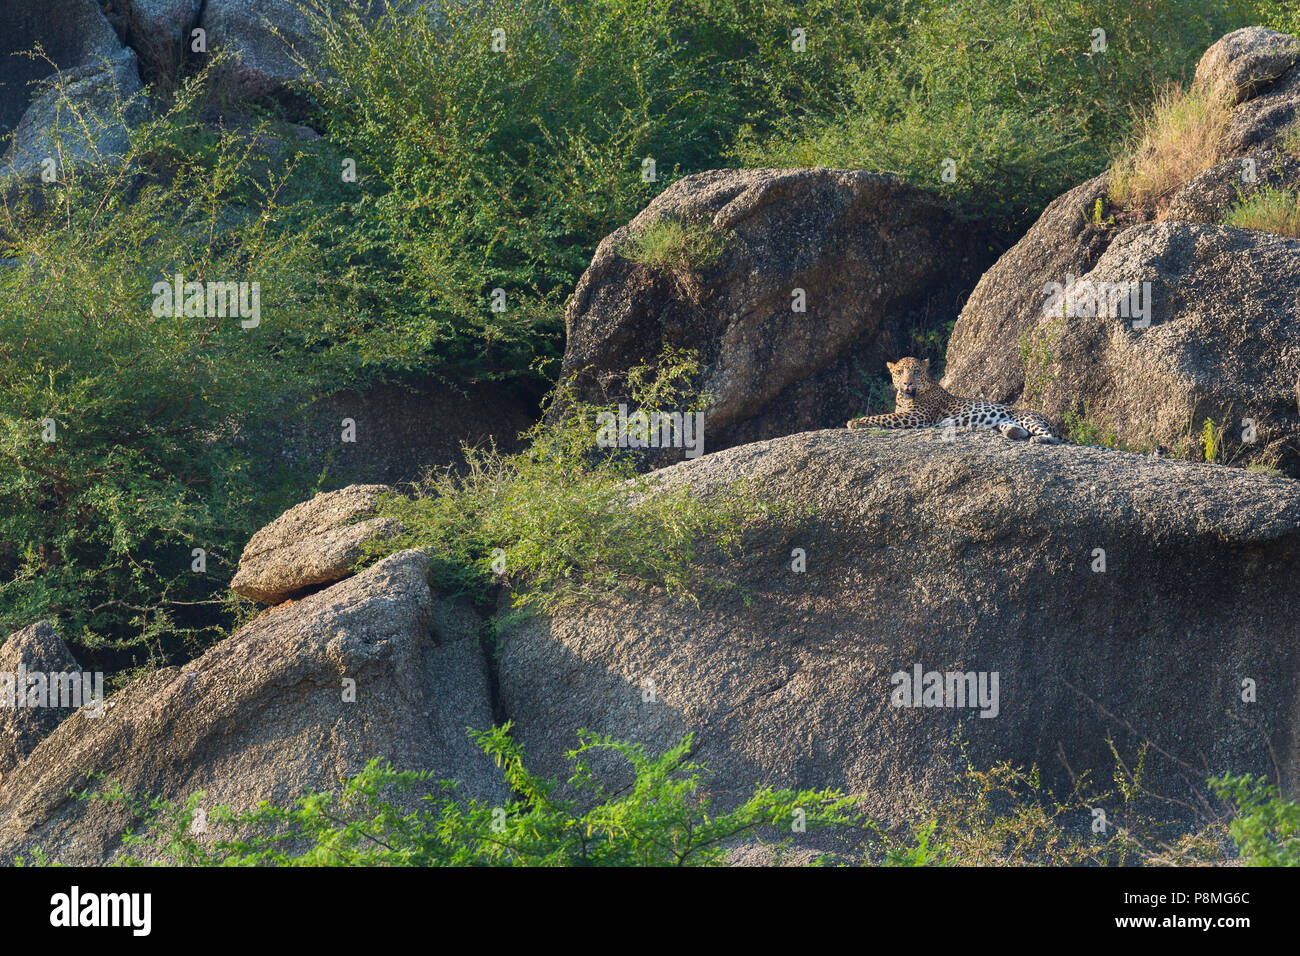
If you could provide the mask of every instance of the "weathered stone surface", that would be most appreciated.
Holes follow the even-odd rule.
[[[1045,408],[1058,413],[1072,406],[1086,406],[1091,420],[1112,427],[1132,443],[1172,449],[1183,443],[1198,444],[1205,419],[1227,426],[1217,458],[1231,457],[1238,463],[1254,461],[1278,462],[1294,473],[1300,459],[1296,387],[1300,377],[1300,241],[1253,230],[1167,222],[1135,226],[1118,237],[1094,267],[1064,293],[1074,316],[1043,332],[1054,356],[1043,392]],[[1138,285],[1149,282],[1150,328],[1135,327],[1135,321],[1116,313],[1086,316],[1075,299],[1091,300],[1097,288]],[[1244,435],[1249,422],[1254,424],[1254,435]]]
[[[1249,98],[1290,70],[1300,59],[1300,39],[1274,30],[1256,26],[1240,29],[1222,37],[1206,51],[1198,65],[1194,82],[1208,87],[1233,105]]]
[[[248,447],[260,468],[310,469],[314,474],[326,470],[337,482],[401,484],[417,481],[431,470],[459,467],[463,462],[462,444],[483,448],[492,444],[506,452],[519,448],[518,435],[536,422],[536,406],[497,387],[473,386],[463,392],[428,383],[417,387],[377,385],[361,390],[343,391],[321,398],[302,411],[286,412],[277,421],[246,433],[237,439]],[[352,420],[355,442],[340,442],[344,419]]]
[[[1053,201],[1028,233],[981,277],[956,322],[949,343],[943,385],[955,394],[1006,402],[1018,398],[1025,387],[1019,347],[1020,337],[1038,325],[1046,298],[1043,287],[1050,282],[1065,283],[1067,276],[1081,276],[1095,264],[1112,240],[1115,229],[1090,221],[1085,213],[1105,194],[1108,178],[1104,175],[1084,183]]]
[[[484,799],[506,800],[500,773],[467,736],[466,728],[485,729],[493,725],[485,660],[471,627],[433,597],[427,582],[428,558],[417,552],[402,552],[331,588],[265,614],[188,665],[152,672],[111,697],[104,715],[94,720],[78,715],[60,725],[0,787],[0,862],[41,849],[57,861],[84,864],[104,863],[118,851],[123,832],[137,822],[121,803],[73,799],[68,791],[97,785],[93,773],[120,784],[132,796],[183,800],[202,790],[204,809],[220,804],[245,810],[264,800],[287,806],[305,789],[332,789],[375,757],[390,759],[398,769],[421,769],[462,781],[464,793]],[[355,681],[355,698],[344,700],[345,681]]]
[[[1223,155],[1235,157],[1260,149],[1279,148],[1289,134],[1300,109],[1300,70],[1295,67],[1300,58],[1300,39],[1260,28],[1248,28],[1228,35],[1209,49],[1198,66],[1198,81],[1216,83],[1218,89],[1234,105],[1222,143]],[[1228,84],[1237,82],[1237,77],[1242,81],[1233,95],[1225,91]]]
[[[258,96],[278,92],[301,74],[293,53],[308,57],[313,53],[311,23],[292,0],[205,0],[199,25],[206,31],[209,51],[224,49],[234,53],[235,59],[230,70],[232,87],[243,96]]]
[[[1300,183],[1300,160],[1280,150],[1262,149],[1221,162],[1192,178],[1176,194],[1163,218],[1167,221],[1208,224],[1220,224],[1233,206],[1255,194],[1260,189],[1295,189]]]
[[[141,89],[135,52],[122,47],[94,0],[57,0],[50,4],[17,3],[0,11],[0,141],[5,150],[0,160],[0,182],[37,181],[47,160],[54,159],[56,176],[69,164],[97,162],[121,153],[127,146],[127,124],[139,121],[142,107],[137,97]],[[31,49],[37,42],[46,48],[48,59],[10,55]],[[66,91],[66,102],[58,91],[53,78],[57,72]]]
[[[53,159],[55,175],[62,177],[65,166],[82,163],[98,164],[124,153],[129,145],[127,123],[139,120],[141,104],[135,97],[141,90],[134,53],[128,49],[101,63],[91,63],[62,72],[68,103],[57,89],[49,88],[34,100],[14,131],[10,149],[0,161],[0,177],[16,177],[33,181],[41,175],[43,162]]]
[[[562,373],[582,375],[582,393],[593,398],[618,395],[627,369],[656,359],[665,345],[697,350],[706,365],[703,386],[713,399],[705,414],[707,450],[840,422],[861,410],[865,379],[902,347],[898,335],[930,313],[952,312],[984,263],[984,247],[968,228],[954,221],[937,198],[889,176],[831,169],[763,170],[715,170],[686,177],[669,187],[632,221],[603,240],[578,285],[566,315],[567,341]],[[634,262],[626,253],[636,234],[661,219],[708,225],[727,245],[717,264],[666,270]],[[792,311],[796,288],[805,291],[807,312]]]
[[[121,52],[121,45],[94,0],[6,0],[0,7],[0,137],[16,127],[33,98],[30,83],[47,77],[57,69],[69,70]],[[47,59],[20,55],[38,44],[43,48]]]
[[[25,706],[34,702],[26,699],[29,688],[19,675],[42,674],[48,689],[52,675],[80,675],[81,669],[50,621],[40,621],[10,635],[0,646],[0,781],[72,712],[73,708],[59,708],[57,687],[47,701],[50,706]],[[8,690],[12,687],[14,697],[10,699]]]
[[[1003,760],[1042,767],[1046,784],[1063,789],[1087,769],[1104,789],[1114,768],[1107,737],[1128,761],[1150,740],[1145,783],[1154,794],[1190,800],[1211,773],[1278,771],[1284,786],[1295,787],[1300,766],[1296,735],[1300,657],[1300,484],[1260,474],[1089,448],[1011,443],[983,432],[944,440],[939,430],[884,433],[840,430],[808,433],[731,449],[665,469],[660,476],[708,498],[741,477],[755,481],[759,495],[815,509],[802,521],[768,518],[749,532],[741,559],[706,558],[708,570],[730,576],[745,589],[705,596],[698,610],[647,591],[578,607],[507,633],[500,656],[500,701],[537,770],[560,777],[579,728],[664,749],[692,730],[696,758],[713,770],[709,788],[720,798],[740,800],[757,784],[841,788],[866,795],[870,810],[896,820],[922,796],[944,796],[958,733],[977,768]],[[895,708],[891,674],[923,670],[998,673],[998,716],[983,719],[972,708]],[[1245,679],[1258,682],[1258,702],[1241,701]],[[790,570],[794,548],[806,551],[807,572]],[[1105,551],[1105,572],[1095,571],[1099,548]]]
[[[354,485],[335,491],[322,493],[292,508],[255,534],[244,548],[231,588],[237,593],[263,603],[276,604],[309,590],[351,576],[365,542],[395,530],[396,524],[390,519],[372,516],[379,496],[390,489],[382,485]]]
[[[756,843],[745,843],[729,850],[726,859],[728,865],[743,867],[800,866],[814,865],[822,854],[814,848],[799,848],[781,849],[768,844]]]

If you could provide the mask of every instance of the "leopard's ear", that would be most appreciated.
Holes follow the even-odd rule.
[[[892,373],[895,369],[895,363],[889,362],[887,360],[886,365],[888,371]]]
[[[926,358],[928,359],[923,360],[923,369],[928,373],[930,366],[930,359]]]

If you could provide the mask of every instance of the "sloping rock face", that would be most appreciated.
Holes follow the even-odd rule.
[[[96,864],[112,858],[126,829],[137,823],[123,804],[72,798],[68,792],[94,785],[93,773],[118,782],[132,795],[182,800],[199,790],[206,793],[203,808],[220,804],[247,809],[264,800],[287,806],[305,789],[332,789],[375,757],[390,759],[398,769],[423,769],[464,782],[463,793],[489,800],[507,799],[499,773],[466,735],[466,728],[485,729],[492,725],[485,659],[465,618],[434,598],[427,583],[428,558],[417,552],[400,552],[348,580],[287,607],[271,610],[191,663],[148,674],[109,699],[102,717],[77,714],[67,720],[0,784],[0,862],[41,849],[60,863]]]
[[[628,368],[656,359],[665,345],[697,350],[706,365],[703,386],[713,398],[705,413],[706,450],[841,423],[862,409],[867,381],[904,346],[900,334],[936,315],[951,314],[985,263],[985,244],[952,218],[936,198],[889,176],[829,169],[798,170],[719,170],[688,176],[669,187],[632,221],[602,241],[566,312],[567,341],[562,374],[583,374],[581,394],[594,399],[619,394]],[[640,264],[628,256],[635,237],[664,219],[709,227],[726,244],[720,259],[711,265],[662,268]],[[799,289],[807,311],[793,311]]]
[[[1278,140],[1295,120],[1300,102],[1300,74],[1297,70],[1297,38],[1260,27],[1252,27],[1230,33],[1208,49],[1197,69],[1196,82],[1221,91],[1229,87],[1236,92],[1226,93],[1228,102],[1235,105],[1226,133],[1225,148],[1229,155],[1240,155]]]
[[[1219,224],[1227,210],[1244,196],[1252,194],[1261,188],[1293,189],[1300,184],[1300,159],[1275,149],[1258,149],[1244,156],[1223,161],[1192,178],[1177,191],[1164,217],[1165,221],[1207,224]],[[1243,176],[1254,179],[1249,182],[1243,181]]]
[[[268,604],[277,604],[311,589],[351,576],[364,544],[397,529],[392,519],[373,516],[378,497],[390,489],[382,485],[353,485],[336,491],[323,493],[294,507],[254,534],[243,551],[231,589],[243,596]]]
[[[115,115],[114,102],[128,100],[141,90],[135,53],[123,47],[94,0],[52,0],[40,3],[16,0],[0,6],[0,142],[6,149],[0,161],[0,178],[38,179],[44,159],[55,156],[64,164],[119,152],[125,147],[126,129]],[[56,72],[62,72],[69,98],[81,116],[60,105],[58,93],[48,86],[32,87],[33,81],[47,80]],[[21,56],[39,43],[44,48],[49,59]],[[56,137],[63,139],[61,155],[53,148]]]
[[[1118,316],[1090,316],[1084,308],[1052,330],[1055,375],[1042,386],[1047,407],[1057,409],[1083,404],[1093,419],[1113,425],[1131,443],[1170,448],[1199,433],[1206,418],[1226,427],[1216,457],[1234,462],[1260,460],[1278,464],[1291,474],[1300,474],[1300,457],[1296,449],[1297,383],[1300,378],[1300,241],[1252,230],[1168,222],[1138,225],[1124,232],[1066,297],[1077,294],[1085,283],[1118,287],[1147,282],[1152,304],[1151,326],[1143,329]]]
[[[70,69],[120,52],[121,46],[94,0],[45,0],[39,3],[28,0],[9,0],[0,6],[0,135],[12,130],[28,107],[31,96],[30,83],[48,76],[55,69]],[[20,53],[33,49],[38,43],[43,47],[50,61],[25,57]]]
[[[1233,105],[1251,98],[1289,71],[1300,59],[1300,39],[1261,27],[1247,27],[1224,36],[1206,51],[1196,70],[1195,82],[1207,87]]]
[[[135,98],[141,89],[134,52],[127,49],[100,63],[90,63],[64,72],[65,94],[51,87],[34,100],[14,131],[10,150],[0,162],[0,176],[16,176],[33,182],[41,176],[43,162],[53,159],[55,175],[62,178],[65,165],[87,162],[94,164],[124,153],[129,145],[128,123],[136,123],[142,115],[140,101]]]
[[[1300,475],[1300,447],[1296,441],[1296,363],[1284,347],[1284,327],[1296,321],[1296,277],[1291,246],[1271,235],[1218,227],[1230,207],[1263,187],[1295,189],[1300,183],[1300,161],[1282,146],[1300,105],[1300,40],[1258,27],[1227,34],[1204,54],[1195,81],[1234,104],[1224,138],[1224,159],[1181,186],[1170,199],[1159,224],[1111,216],[1107,174],[1083,184],[1052,202],[1029,232],[982,277],[958,319],[950,341],[943,385],[959,394],[1035,404],[1056,417],[1082,412],[1130,443],[1174,448],[1192,443],[1207,417],[1226,427],[1229,441],[1244,434],[1243,417],[1269,423],[1268,432],[1231,450],[1239,464],[1259,460]],[[1104,309],[1085,304],[1121,274],[1140,294],[1150,293],[1150,314],[1138,318],[1112,300]],[[1027,396],[1021,344],[1031,344],[1046,360],[1030,373],[1037,380]]]
[[[976,768],[1000,761],[1041,766],[1046,784],[1062,790],[1089,769],[1099,790],[1108,788],[1115,762],[1105,741],[1112,739],[1131,768],[1142,742],[1150,742],[1144,783],[1152,793],[1193,802],[1208,775],[1225,771],[1267,773],[1294,787],[1299,769],[1300,683],[1300,486],[1284,478],[1090,448],[1007,443],[993,435],[927,431],[887,433],[820,431],[734,448],[665,469],[662,478],[709,497],[743,476],[767,502],[784,499],[812,512],[802,520],[767,518],[749,533],[742,559],[711,558],[708,570],[733,578],[744,590],[706,596],[697,610],[645,592],[569,610],[506,634],[499,662],[500,701],[537,770],[559,776],[580,728],[663,749],[691,730],[697,757],[714,772],[710,787],[721,797],[738,801],[760,783],[861,791],[875,813],[897,819],[922,795],[942,796],[959,734]],[[895,706],[895,695],[920,669],[923,688],[929,671],[982,674],[988,706]],[[801,548],[807,570],[793,570]]]
[[[69,708],[59,707],[59,678],[64,675],[80,679],[81,669],[50,621],[42,621],[11,634],[0,647],[0,781],[73,711]],[[24,679],[31,675],[39,675],[45,689],[44,704],[38,686]],[[79,687],[75,697],[69,696],[66,701],[83,702]],[[54,693],[49,691],[54,682]]]
[[[1107,177],[1103,175],[1079,186],[1053,201],[1026,235],[982,276],[956,321],[948,347],[943,385],[955,394],[1007,402],[1019,398],[1024,388],[1024,373],[1019,350],[1020,339],[1037,328],[1048,302],[1047,284],[1086,274],[1113,241],[1115,229],[1088,220],[1087,211],[1106,195]]]

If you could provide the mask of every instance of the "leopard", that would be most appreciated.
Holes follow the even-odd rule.
[[[897,429],[962,427],[980,429],[996,429],[1004,438],[1042,444],[1063,444],[1046,417],[1036,412],[982,399],[971,399],[953,396],[930,377],[930,360],[905,357],[896,362],[886,362],[896,393],[895,412],[855,418],[846,423],[848,429],[880,428]]]

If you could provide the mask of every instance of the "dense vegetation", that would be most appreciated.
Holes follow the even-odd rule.
[[[775,133],[745,133],[734,153],[747,165],[822,165],[892,171],[949,196],[967,215],[991,221],[1011,234],[1023,229],[1050,199],[1104,169],[1132,128],[1134,117],[1164,84],[1188,80],[1202,50],[1223,32],[1259,19],[1252,5],[1192,0],[1174,3],[1097,0],[1045,3],[1038,0],[922,2],[899,3],[888,28],[860,51],[846,73],[850,94],[836,110],[793,110],[777,119]]]
[[[187,657],[225,632],[240,612],[226,590],[235,557],[251,532],[286,505],[333,481],[331,474],[273,468],[275,428],[315,395],[380,379],[434,378],[452,387],[487,381],[536,395],[551,385],[562,338],[562,305],[598,241],[678,176],[717,165],[799,163],[892,170],[948,195],[964,213],[1009,238],[1054,194],[1105,167],[1141,108],[1166,81],[1186,79],[1204,47],[1223,31],[1252,20],[1287,25],[1284,5],[1187,1],[962,2],[783,0],[486,0],[450,5],[433,20],[409,12],[363,24],[346,1],[314,6],[321,51],[295,100],[231,104],[215,70],[179,75],[152,92],[152,119],[134,130],[129,153],[94,172],[69,168],[30,201],[6,193],[0,225],[0,632],[52,615],[86,662],[114,669]],[[154,315],[154,284],[180,274],[187,280],[259,282],[263,322],[249,329],[236,320]],[[683,237],[663,236],[645,257],[677,256]],[[298,137],[289,119],[321,131],[321,139]],[[493,49],[491,30],[504,30],[505,49]]]

